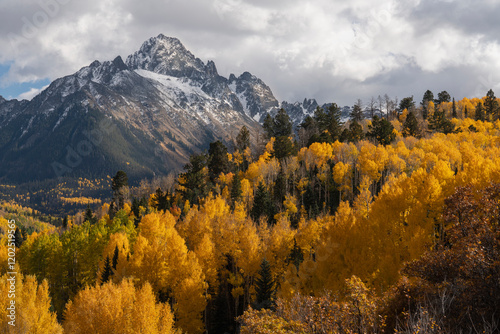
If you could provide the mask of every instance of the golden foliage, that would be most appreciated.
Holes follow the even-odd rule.
[[[173,326],[173,315],[168,304],[156,303],[155,296],[149,283],[145,283],[141,288],[135,288],[132,282],[127,279],[117,285],[111,282],[86,288],[78,293],[74,300],[68,303],[64,315],[65,319],[64,324],[65,333],[83,334],[90,333],[147,333],[151,334],[160,333],[175,333]]]
[[[46,279],[39,284],[34,276],[24,276],[19,273],[15,277],[15,289],[13,298],[8,297],[13,291],[10,287],[10,282],[6,279],[12,279],[11,275],[6,274],[0,277],[0,293],[2,297],[0,300],[0,331],[3,333],[22,334],[20,333],[41,334],[63,334],[62,327],[58,324],[55,313],[51,311],[51,303],[48,291],[49,287]],[[11,311],[6,308],[11,307],[11,301],[15,301],[15,322],[15,326],[9,325],[10,321],[14,320],[8,317]]]

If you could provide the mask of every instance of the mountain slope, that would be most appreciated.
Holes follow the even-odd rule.
[[[219,139],[229,145],[243,125],[249,129],[254,141],[261,130],[260,124],[267,113],[275,114],[281,106],[288,111],[295,126],[299,125],[308,114],[312,114],[317,106],[316,101],[307,99],[300,103],[279,103],[265,82],[246,71],[238,77],[232,74],[227,78],[219,75],[214,61],[204,62],[194,56],[178,39],[160,35],[145,41],[139,50],[126,58],[117,57],[112,61],[96,61],[73,74],[57,79],[31,101],[6,100],[0,97],[0,182],[22,182],[69,177],[101,178],[114,173],[123,168],[133,180],[181,170],[191,154],[206,151],[209,143]]]
[[[183,47],[179,41],[161,35],[147,41],[138,52],[127,58],[127,65],[120,56],[114,60],[101,63],[96,61],[74,74],[56,80],[46,89],[31,101],[5,101],[0,104],[0,180],[22,182],[67,176],[72,177],[99,177],[111,175],[119,169],[125,169],[132,178],[146,177],[181,169],[187,161],[190,154],[206,149],[211,141],[221,139],[227,143],[235,136],[243,125],[247,126],[255,137],[260,129],[259,124],[244,114],[241,104],[236,96],[227,85],[227,79],[219,76],[213,63],[204,64]]]

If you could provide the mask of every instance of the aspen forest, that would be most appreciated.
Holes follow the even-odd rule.
[[[7,326],[7,299],[0,299],[0,332],[5,333],[386,333],[496,333],[500,327],[500,113],[500,102],[491,89],[485,97],[456,100],[443,91],[436,97],[428,90],[420,103],[407,96],[397,105],[367,114],[354,106],[349,120],[342,122],[337,104],[318,109],[295,130],[284,110],[265,119],[261,138],[253,139],[243,126],[230,146],[215,140],[205,152],[192,155],[182,171],[163,184],[145,181],[136,186],[129,183],[125,168],[109,179],[108,200],[89,200],[86,211],[58,217],[58,224],[12,202],[2,202],[0,214],[1,293],[8,295],[7,271],[8,221],[16,218],[16,257],[18,308],[17,327]]]

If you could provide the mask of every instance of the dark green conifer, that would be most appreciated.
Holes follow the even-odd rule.
[[[421,132],[418,121],[414,113],[413,112],[409,112],[403,125],[403,129],[402,133],[404,137],[412,136],[416,138],[420,138],[421,136]]]
[[[109,260],[109,256],[107,256],[105,262],[103,270],[101,277],[101,284],[103,284],[107,282],[111,277],[113,273],[110,258]]]
[[[259,272],[259,276],[256,280],[256,290],[257,296],[255,306],[256,309],[274,309],[274,302],[275,286],[273,278],[271,272],[271,268],[269,263],[265,258],[261,264],[261,268]]]
[[[118,261],[119,253],[118,245],[116,245],[115,248],[112,261],[112,268],[116,270],[117,265]]]
[[[375,115],[372,121],[372,124],[368,126],[369,132],[368,130],[367,136],[376,140],[379,144],[386,145],[390,144],[391,142],[395,140],[396,135],[394,132],[394,127],[389,121],[384,118],[380,118]]]

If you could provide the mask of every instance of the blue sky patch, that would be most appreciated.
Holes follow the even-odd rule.
[[[38,81],[19,83],[12,83],[5,85],[0,85],[0,96],[1,96],[8,100],[16,98],[21,94],[29,91],[34,88],[36,89],[40,89],[43,87],[48,85],[51,81],[48,79],[36,80]],[[0,64],[0,82],[2,81],[3,77],[7,75],[11,65],[9,64]]]

